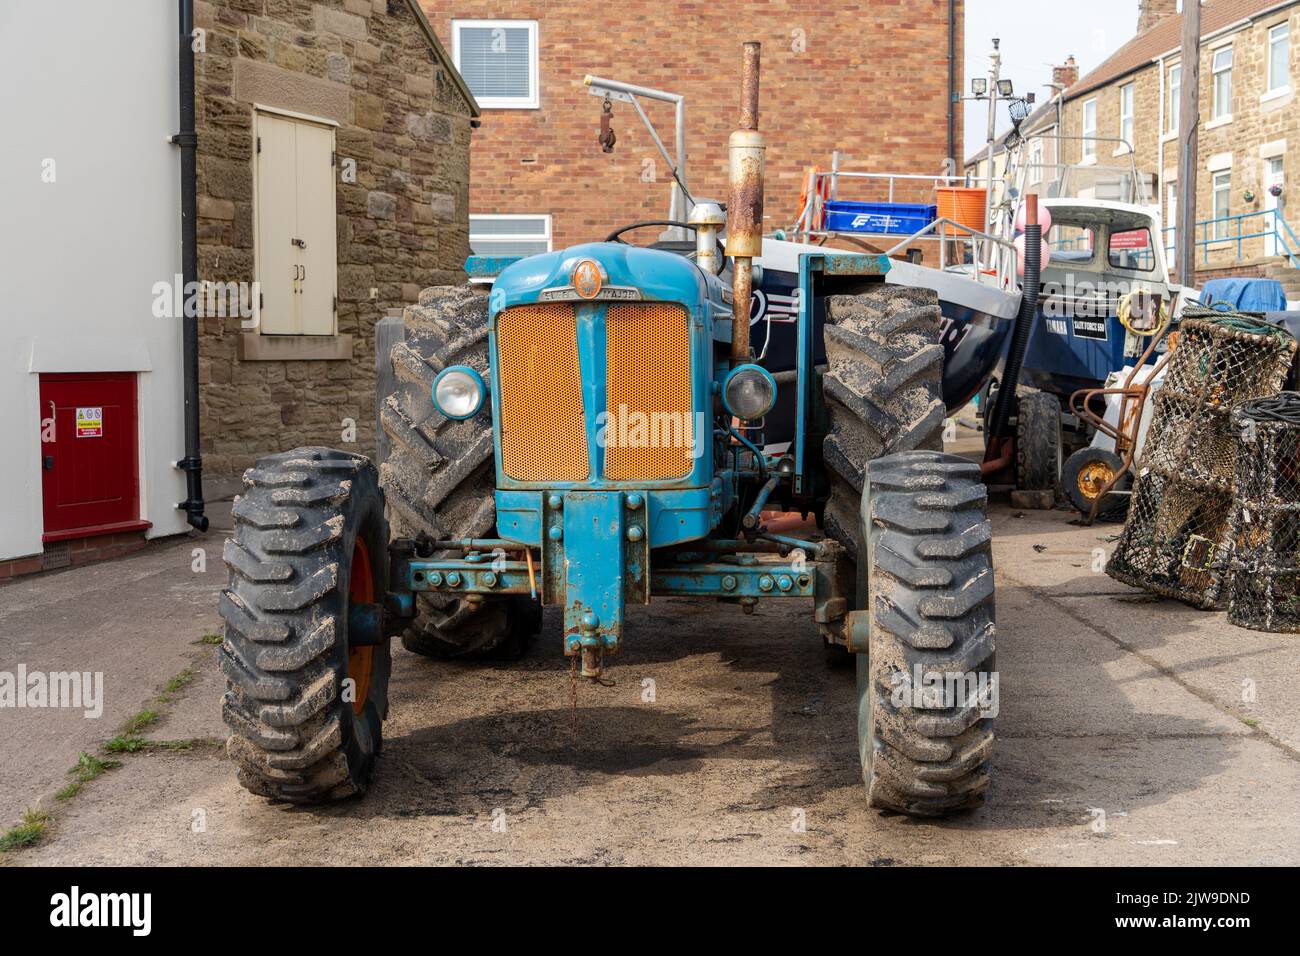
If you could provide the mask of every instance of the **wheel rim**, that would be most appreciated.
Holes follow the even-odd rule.
[[[1091,462],[1080,470],[1077,479],[1077,486],[1080,493],[1086,498],[1090,500],[1097,498],[1103,488],[1113,479],[1115,472],[1106,462]]]
[[[348,594],[350,603],[373,603],[375,599],[374,581],[368,547],[362,538],[358,536],[354,545],[349,575]],[[350,647],[348,657],[348,677],[354,682],[355,698],[352,704],[355,715],[360,716],[364,709],[368,698],[373,668],[373,646]]]

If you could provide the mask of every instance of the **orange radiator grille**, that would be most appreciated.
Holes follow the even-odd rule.
[[[609,305],[607,324],[607,416],[605,432],[605,478],[612,480],[657,480],[677,478],[689,474],[693,463],[690,360],[690,319],[682,306],[657,303]]]
[[[589,477],[590,465],[586,439],[574,309],[569,304],[544,304],[511,308],[498,314],[496,336],[498,389],[500,409],[500,443],[504,473],[519,481],[580,481]]]

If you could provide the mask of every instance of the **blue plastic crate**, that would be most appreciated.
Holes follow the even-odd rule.
[[[830,231],[909,235],[924,228],[936,219],[937,207],[933,205],[906,203],[878,203],[831,200],[825,204],[826,218],[826,229]]]

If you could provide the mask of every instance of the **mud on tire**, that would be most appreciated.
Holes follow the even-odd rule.
[[[825,531],[855,556],[857,547],[858,513],[867,462],[888,454],[917,449],[941,449],[945,409],[941,396],[943,349],[938,340],[941,315],[935,291],[882,284],[864,294],[828,296],[824,336],[829,367],[823,379],[823,392],[830,419],[830,431],[823,445],[823,456],[831,486],[824,514]]]
[[[463,421],[446,418],[434,408],[431,395],[433,380],[442,369],[455,364],[473,367],[488,380],[488,300],[486,294],[468,285],[427,288],[404,314],[405,340],[392,348],[391,359],[397,391],[381,400],[379,422],[390,440],[391,452],[379,468],[394,536],[414,538],[422,532],[435,539],[483,538],[494,535],[495,517],[493,437],[490,417],[485,412]],[[514,598],[489,599],[477,607],[453,597],[423,593],[417,595],[417,616],[401,638],[404,648],[423,655],[444,658],[479,656],[515,657],[521,655],[540,625],[540,611],[535,602]]]
[[[986,493],[978,465],[964,458],[933,452],[913,452],[881,458],[869,464],[860,531],[865,558],[858,563],[859,604],[870,616],[869,653],[858,655],[859,743],[863,776],[871,806],[923,817],[981,805],[987,785],[995,734],[984,701],[946,694],[919,699],[912,693],[916,674],[963,675],[994,688],[994,592],[990,525],[985,515]]]
[[[305,448],[260,459],[244,476],[245,491],[232,508],[236,526],[223,551],[231,581],[219,599],[226,632],[218,657],[229,688],[222,701],[223,718],[232,732],[226,745],[241,784],[255,794],[295,802],[320,802],[364,792],[382,742],[381,724],[386,715],[390,659],[387,643],[365,648],[351,647],[348,625],[349,600],[382,601],[387,583],[387,531],[375,468],[363,457],[322,448]]]

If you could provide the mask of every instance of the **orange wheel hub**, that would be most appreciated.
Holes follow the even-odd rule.
[[[1110,466],[1102,462],[1093,462],[1080,470],[1077,479],[1077,486],[1082,495],[1089,499],[1095,499],[1106,485],[1114,476],[1114,471]]]

